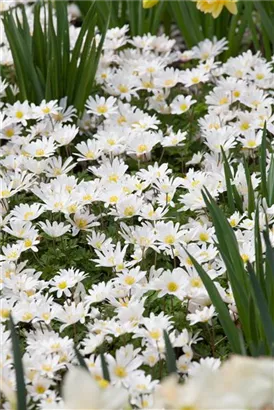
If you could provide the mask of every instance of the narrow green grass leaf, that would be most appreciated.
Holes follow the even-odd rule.
[[[264,240],[266,245],[266,255],[267,261],[271,269],[271,273],[272,275],[270,279],[272,278],[273,283],[274,281],[274,250],[270,243],[269,234],[267,230],[266,229],[263,233]]]
[[[177,373],[176,359],[174,350],[170,341],[170,339],[167,332],[165,330],[163,331],[165,344],[166,354],[166,361],[168,374]]]
[[[22,359],[19,340],[15,327],[12,317],[10,315],[10,327],[12,346],[13,352],[14,366],[15,370],[16,384],[17,406],[17,410],[27,410],[26,397],[26,389],[24,377],[24,372],[23,368]]]
[[[243,211],[243,202],[241,196],[233,182],[234,181],[234,177],[231,171],[231,169],[229,163],[225,154],[224,150],[222,148],[222,153],[223,157],[224,167],[226,182],[228,183],[228,187],[231,192],[232,195],[237,208],[242,214]]]
[[[224,170],[226,183],[227,193],[228,204],[230,212],[233,213],[235,212],[235,207],[233,195],[231,180],[231,172],[224,152],[222,148],[222,152],[224,164]]]
[[[104,379],[108,381],[109,382],[111,381],[109,372],[108,367],[108,365],[106,361],[103,353],[100,353],[100,357],[101,361],[102,371]]]
[[[270,42],[272,43],[272,51],[274,48],[274,37],[273,26],[273,22],[270,17],[268,11],[266,11],[266,6],[264,3],[266,2],[258,1],[254,1],[254,4],[258,11],[261,17],[262,26],[263,26],[266,33]]]
[[[248,312],[249,318],[249,322],[251,338],[251,342],[249,343],[249,347],[253,357],[257,355],[257,351],[260,343],[260,339],[258,334],[257,323],[257,314],[252,296],[250,294],[249,299]]]
[[[76,347],[75,345],[74,348],[75,354],[76,356],[80,366],[84,369],[89,372],[89,370],[85,361],[83,357],[79,351]]]
[[[274,353],[274,324],[270,313],[270,309],[273,309],[273,306],[268,306],[268,305],[262,290],[254,272],[252,265],[248,262],[247,268],[249,273],[252,286],[254,295],[254,299],[256,302],[257,307],[260,313],[261,321],[264,328],[265,334],[266,339],[267,339],[270,351]]]
[[[258,202],[255,215],[254,239],[255,251],[255,262],[256,274],[259,279],[264,292],[266,292],[265,272],[264,267],[263,256],[262,245],[260,228],[259,217],[259,202]]]
[[[259,162],[261,178],[261,192],[262,196],[268,200],[267,187],[266,167],[266,134],[267,136],[266,127],[266,121],[264,124],[264,128],[263,132],[262,141],[259,151]]]
[[[270,165],[267,178],[267,194],[268,192],[267,202],[270,208],[274,203],[274,154],[272,154],[271,157]]]
[[[254,212],[255,208],[255,196],[250,173],[249,168],[247,162],[245,158],[243,158],[244,167],[246,180],[247,181],[248,195],[248,214],[249,218],[251,218],[251,214]]]
[[[231,318],[227,307],[221,297],[213,282],[202,267],[196,260],[194,257],[187,252],[195,268],[201,279],[218,314],[218,317],[220,321],[233,351],[235,353],[241,354],[241,348],[238,331],[234,323]]]

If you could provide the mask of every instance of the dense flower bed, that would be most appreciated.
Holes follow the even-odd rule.
[[[43,101],[39,105],[16,101],[16,84],[13,88],[15,102],[11,104],[6,93],[8,81],[1,81],[2,112],[1,182],[2,276],[1,332],[4,409],[11,409],[16,387],[8,322],[10,311],[20,334],[24,351],[23,359],[29,409],[63,408],[60,385],[66,370],[77,364],[73,345],[78,347],[94,379],[93,393],[99,397],[104,387],[111,389],[104,380],[99,353],[103,351],[114,390],[93,405],[97,408],[121,408],[129,403],[136,408],[171,408],[190,409],[215,406],[205,393],[195,396],[194,389],[206,388],[208,392],[220,377],[231,379],[231,375],[221,363],[230,353],[230,348],[214,307],[190,256],[196,259],[214,282],[233,319],[237,324],[238,314],[224,262],[216,244],[215,230],[207,212],[202,191],[205,186],[225,211],[237,237],[243,263],[255,261],[254,231],[256,214],[249,212],[248,184],[244,165],[249,165],[251,185],[256,198],[259,194],[260,178],[258,155],[265,123],[270,136],[274,133],[273,99],[274,77],[272,63],[248,51],[224,63],[217,58],[226,48],[226,40],[205,40],[192,49],[182,53],[176,49],[175,41],[163,36],[146,35],[129,38],[126,27],[108,30],[96,76],[97,94],[89,97],[82,117],[65,100]],[[233,397],[217,386],[215,400],[224,397],[222,408],[259,408],[273,404],[271,381],[273,368],[268,361],[263,379],[254,363],[264,394],[248,389],[235,392]],[[164,329],[175,349],[177,370],[182,379],[190,379],[180,392],[172,378],[159,388],[159,381],[166,375]],[[231,212],[227,205],[224,157],[233,167],[234,184],[242,199],[242,211]],[[274,245],[273,207],[262,201],[259,211],[260,229],[269,226],[270,239]],[[271,161],[272,143],[269,139],[267,163]],[[72,399],[67,408],[79,408]],[[77,35],[77,29],[72,27],[71,40]],[[79,377],[84,384],[86,375],[80,373]],[[174,392],[175,401],[166,392]],[[115,393],[118,402],[111,402]]]

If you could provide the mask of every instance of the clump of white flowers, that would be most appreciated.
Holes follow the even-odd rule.
[[[221,202],[227,189],[222,152],[226,153],[229,163],[234,163],[240,151],[251,162],[257,160],[264,124],[272,136],[274,132],[273,98],[274,80],[273,65],[260,55],[248,51],[223,63],[216,59],[227,46],[226,40],[206,40],[184,54],[174,50],[175,41],[165,36],[146,35],[129,38],[127,26],[108,30],[96,76],[100,92],[87,98],[85,113],[80,118],[66,99],[34,103],[16,100],[17,89],[1,78],[1,132],[0,164],[1,286],[2,299],[0,312],[2,359],[3,409],[11,409],[10,399],[16,388],[8,321],[11,312],[24,342],[23,360],[28,402],[32,409],[87,408],[122,409],[130,404],[135,408],[191,409],[216,408],[260,409],[274,404],[270,382],[274,369],[268,360],[260,362],[236,358],[219,369],[220,359],[213,357],[202,357],[198,347],[205,339],[204,331],[209,332],[214,351],[214,326],[217,322],[217,313],[188,254],[196,259],[214,282],[233,319],[237,322],[237,310],[223,260],[216,245],[215,231],[206,211],[202,191],[205,186],[213,197]],[[243,212],[235,212],[227,219],[235,232],[244,264],[255,259],[254,231],[256,218],[248,213],[248,188],[243,163],[238,161],[233,182],[243,200]],[[182,387],[174,377],[159,386],[165,354],[164,329],[176,349],[178,374],[188,381]],[[273,209],[266,206],[259,209],[260,228],[269,227],[270,239],[274,245]],[[90,374],[71,370],[76,363],[74,343],[83,355]],[[103,345],[110,376],[110,386],[103,376],[99,352]],[[251,171],[251,183],[257,198],[261,174]],[[60,382],[68,368],[71,372],[65,382],[63,400],[60,394]],[[7,102],[6,87],[14,91],[15,103]],[[5,54],[0,64],[6,64],[11,55],[5,40]],[[76,40],[79,30],[72,25],[70,33],[72,44]],[[195,107],[204,105],[202,115],[195,116]],[[48,260],[51,249],[60,253]],[[272,140],[267,149],[271,157]],[[190,64],[184,69],[186,59]]]

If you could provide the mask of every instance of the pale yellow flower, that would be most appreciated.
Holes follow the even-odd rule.
[[[195,0],[197,3],[197,8],[201,11],[205,13],[211,13],[214,18],[216,18],[219,16],[225,6],[229,11],[229,12],[233,14],[237,14],[237,6],[236,4],[237,0]]]
[[[143,8],[147,9],[150,8],[154,7],[158,2],[159,4],[159,0],[143,0]]]

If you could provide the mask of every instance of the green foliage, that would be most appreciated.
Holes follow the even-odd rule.
[[[175,373],[176,375],[177,371],[176,360],[174,351],[170,340],[167,332],[164,329],[164,337],[166,352],[166,362],[167,366],[168,374]]]
[[[17,395],[17,401],[16,399],[17,407],[16,405],[17,410],[27,410],[26,395],[26,388],[24,378],[24,374],[21,353],[19,339],[13,321],[12,316],[10,316],[10,328],[12,344],[13,356],[15,372]]]
[[[142,35],[149,32],[156,35],[161,23],[166,33],[170,35],[171,24],[175,22],[183,37],[187,47],[192,47],[206,38],[212,39],[215,35],[218,39],[225,37],[228,39],[229,47],[225,54],[225,59],[236,55],[241,51],[243,46],[247,49],[252,48],[254,52],[261,51],[269,60],[274,50],[274,31],[273,27],[274,7],[274,3],[266,1],[240,1],[237,3],[238,11],[237,15],[232,15],[225,8],[221,13],[219,17],[215,19],[209,14],[204,14],[197,9],[195,2],[178,0],[168,1],[161,0],[156,6],[150,9],[143,9],[142,4],[142,0],[120,0],[114,1],[104,0],[100,1],[96,0],[96,5],[99,16],[99,25],[102,29],[105,24],[105,16],[111,12],[110,23],[110,27],[122,26],[125,24],[129,24],[131,35]],[[84,15],[88,9],[88,1],[82,1],[78,0],[78,4]]]
[[[100,354],[102,370],[104,379],[110,382],[110,376],[107,363],[106,361],[103,353]]]
[[[193,257],[191,257],[195,267],[200,276],[219,315],[219,319],[234,352],[245,354],[245,344],[247,347],[248,353],[255,357],[260,354],[269,355],[274,355],[274,319],[273,315],[274,277],[273,271],[274,251],[271,247],[267,231],[264,234],[266,249],[266,263],[264,263],[264,256],[262,252],[262,246],[260,238],[259,223],[258,219],[260,213],[256,212],[255,240],[256,256],[256,260],[253,267],[249,262],[246,267],[239,251],[236,237],[233,230],[229,224],[226,217],[207,190],[204,190],[203,196],[214,225],[218,242],[218,248],[226,266],[228,279],[230,281],[238,312],[241,332],[237,331],[235,324],[231,320],[226,307],[212,280],[208,277],[206,273]]]
[[[83,20],[80,32],[73,50],[70,50],[69,27],[66,1],[56,1],[54,9],[51,1],[42,5],[37,1],[34,7],[34,26],[33,33],[31,33],[24,7],[18,9],[7,11],[3,14],[3,23],[14,61],[16,77],[20,93],[19,97],[21,101],[28,100],[38,104],[44,99],[48,100],[59,99],[68,95],[68,103],[74,105],[79,113],[83,112],[85,102],[92,89],[106,30],[108,26],[108,17],[106,16],[100,44],[96,47],[95,40],[95,28],[97,24],[97,16],[95,3],[90,1],[90,6]],[[43,24],[40,22],[42,8],[45,16]],[[56,29],[54,25],[54,12],[56,16]],[[22,12],[22,22],[18,17]]]
[[[83,357],[79,351],[75,346],[74,348],[75,354],[80,366],[85,370],[89,372],[89,370],[87,366]]]
[[[158,32],[160,23],[167,25],[170,18],[169,14],[166,13],[168,2],[162,0],[154,9],[144,9],[142,6],[142,0],[124,0],[112,1],[106,0],[98,1],[95,2],[99,17],[98,24],[101,30],[105,27],[105,16],[110,14],[110,27],[120,27],[129,23],[131,35],[142,35],[148,32],[155,34]],[[79,0],[78,4],[83,13],[87,8],[87,4],[82,3],[89,3]]]
[[[260,158],[259,162],[261,177],[261,193],[262,197],[266,198],[267,205],[270,207],[274,204],[274,159],[273,154],[271,155],[268,173],[266,171],[266,166],[267,144],[267,134],[266,125],[265,123],[262,139],[262,143],[260,149]]]

